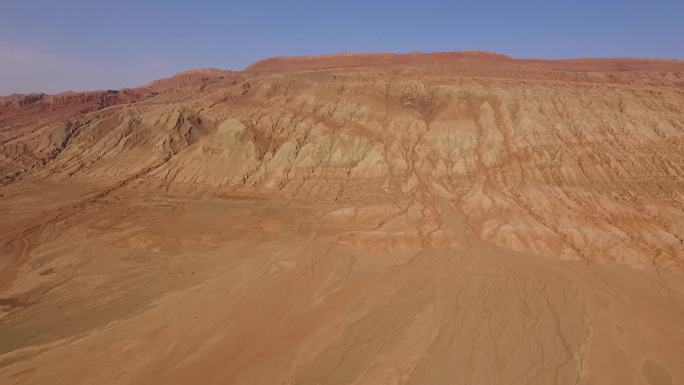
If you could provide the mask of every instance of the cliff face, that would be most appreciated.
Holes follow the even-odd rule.
[[[77,368],[78,363],[59,357],[99,349],[118,358],[111,366],[93,365],[81,380],[113,381],[126,365],[122,382],[179,381],[199,377],[233,383],[597,383],[673,384],[683,380],[684,300],[684,63],[636,59],[518,60],[499,55],[471,52],[393,55],[345,55],[268,59],[240,72],[205,70],[188,72],[132,90],[60,95],[13,96],[0,99],[0,209],[7,214],[0,221],[4,251],[0,264],[6,314],[0,323],[10,336],[0,347],[0,375],[36,382]],[[57,310],[67,303],[77,307],[102,306],[114,309],[69,328]],[[121,335],[136,335],[147,342],[119,342]],[[76,345],[44,345],[78,337]],[[192,320],[194,326],[179,326],[178,319]],[[147,357],[144,365],[136,364],[132,357]],[[119,298],[127,287],[133,300]],[[98,277],[74,284],[85,274]],[[36,359],[42,366],[26,372]]]

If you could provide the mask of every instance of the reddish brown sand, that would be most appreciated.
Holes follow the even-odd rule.
[[[611,384],[677,385],[684,380],[684,62],[625,59],[518,60],[485,52],[393,55],[346,55],[267,59],[241,72],[195,70],[136,89],[54,95],[14,95],[0,99],[0,384]]]

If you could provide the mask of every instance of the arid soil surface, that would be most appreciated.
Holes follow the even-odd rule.
[[[518,60],[485,52],[428,54],[341,55],[267,59],[239,72],[194,70],[135,89],[52,95],[14,95],[0,98],[0,384],[14,384],[613,384],[676,385],[684,382],[684,62],[626,59]]]

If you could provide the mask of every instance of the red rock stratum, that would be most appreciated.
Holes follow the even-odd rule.
[[[339,55],[266,59],[238,72],[210,69],[190,71],[134,89],[51,95],[16,95],[0,98],[0,380],[4,384],[626,384],[675,385],[684,381],[684,62],[630,59],[520,60],[487,52]]]

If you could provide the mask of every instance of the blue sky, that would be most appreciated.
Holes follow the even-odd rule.
[[[344,52],[487,50],[522,57],[543,57],[547,58],[636,56],[684,59],[684,0],[579,0],[407,1],[305,0],[167,1],[0,0],[0,95],[21,92],[77,90],[134,86],[190,68],[205,67],[240,69],[255,60],[270,56]]]

